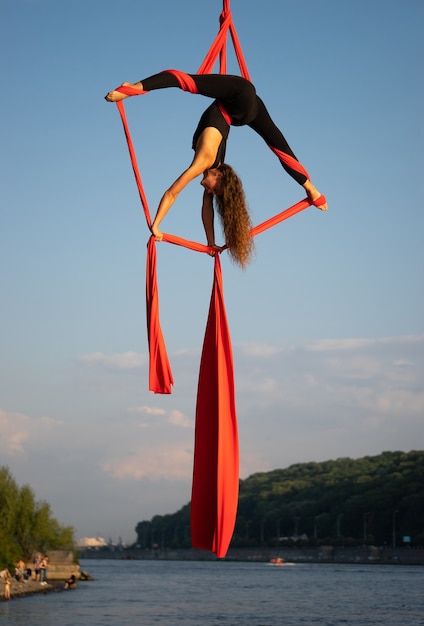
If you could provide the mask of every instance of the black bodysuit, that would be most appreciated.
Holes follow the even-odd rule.
[[[205,128],[212,127],[218,129],[222,137],[212,168],[215,168],[224,163],[226,150],[226,143],[229,133],[230,127],[224,118],[216,100],[205,110],[200,119],[192,140],[192,147],[195,151],[198,140]]]
[[[208,107],[202,115],[193,137],[193,149],[195,149],[198,140],[205,127],[216,127],[223,136],[212,168],[224,162],[227,140],[230,127],[219,107],[220,102],[231,117],[231,125],[238,126],[247,125],[262,137],[267,144],[297,160],[294,154],[283,135],[271,118],[263,102],[256,93],[254,85],[243,77],[224,74],[202,74],[198,75],[188,75],[195,83],[200,95],[214,98],[214,102]],[[179,81],[172,73],[165,71],[142,80],[143,90],[148,91],[172,87],[182,88]],[[297,171],[286,164],[280,159],[282,165],[289,175],[302,185],[306,182],[307,178],[303,173]]]

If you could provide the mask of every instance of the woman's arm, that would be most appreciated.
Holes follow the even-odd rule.
[[[183,172],[179,177],[164,194],[161,200],[155,217],[150,230],[158,242],[163,239],[163,234],[159,229],[160,224],[175,201],[178,195],[185,186],[204,171],[204,168],[199,160],[196,163],[196,156],[195,159],[188,169]]]
[[[164,194],[161,200],[155,217],[151,227],[151,232],[159,242],[163,238],[163,234],[159,229],[160,224],[175,201],[178,195],[191,181],[213,165],[222,136],[216,128],[208,127],[203,132],[199,138],[196,148],[195,156],[190,166],[184,171]]]
[[[213,195],[205,190],[203,195],[202,210],[201,214],[202,216],[202,220],[206,236],[208,246],[215,246],[214,219],[213,199]]]

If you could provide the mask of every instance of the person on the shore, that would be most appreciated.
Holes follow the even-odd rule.
[[[74,573],[72,572],[69,578],[65,581],[64,588],[65,590],[71,588],[75,588],[76,586],[76,577]]]
[[[4,574],[4,596],[5,600],[10,600],[11,596],[10,594],[11,576],[8,568],[1,573]]]
[[[21,559],[20,559],[17,564],[15,570],[15,577],[18,582],[23,582],[24,580],[25,566],[25,562]]]
[[[36,583],[40,581],[40,571],[41,557],[39,554],[35,556],[34,561],[34,569]]]
[[[46,585],[47,583],[47,570],[49,558],[46,555],[41,559],[40,566],[40,581],[42,585]]]
[[[201,117],[193,138],[194,159],[191,164],[176,180],[164,194],[160,202],[151,230],[157,241],[162,240],[163,234],[158,228],[181,191],[198,176],[204,174],[200,184],[204,187],[202,210],[202,218],[208,246],[220,251],[222,247],[215,245],[213,198],[222,222],[225,241],[233,260],[244,268],[249,262],[255,246],[250,236],[251,222],[241,181],[232,168],[224,163],[226,143],[231,125],[238,126],[248,125],[276,152],[282,165],[289,175],[304,188],[312,204],[322,210],[327,210],[326,200],[311,182],[306,171],[298,161],[282,133],[272,120],[262,100],[257,96],[254,85],[243,77],[219,74],[189,75],[173,70],[168,70],[134,83],[123,83],[122,86],[132,87],[140,92],[173,87],[183,88],[190,83],[195,85],[196,93],[215,99]],[[129,96],[113,89],[104,98],[109,102],[117,102]]]

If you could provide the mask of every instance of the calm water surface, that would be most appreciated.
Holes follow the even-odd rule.
[[[77,590],[29,597],[0,603],[0,626],[137,626],[312,626],[317,625],[332,626],[345,625],[424,626],[424,568],[407,566],[300,564],[277,567],[262,563],[143,561],[107,561],[91,560],[81,562],[82,569],[87,571],[97,580],[78,584]]]

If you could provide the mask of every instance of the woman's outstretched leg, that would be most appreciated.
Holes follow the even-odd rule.
[[[311,202],[318,208],[322,210],[327,210],[326,200],[310,181],[309,174],[299,162],[283,134],[273,121],[262,100],[257,96],[257,114],[254,120],[248,124],[253,130],[261,136],[271,149],[275,149],[281,164],[288,174],[301,185],[303,186]],[[283,154],[278,155],[278,151]]]
[[[256,115],[256,92],[254,86],[247,80],[239,76],[216,74],[205,74],[195,75],[174,71],[164,71],[146,78],[136,83],[123,83],[123,86],[130,86],[142,91],[150,91],[173,87],[184,89],[183,85],[185,77],[194,82],[198,94],[222,101],[230,116],[235,118],[235,123],[240,125],[246,123]],[[108,102],[116,102],[128,97],[115,89],[108,93],[105,98]],[[182,79],[182,83],[177,79],[179,74]]]

